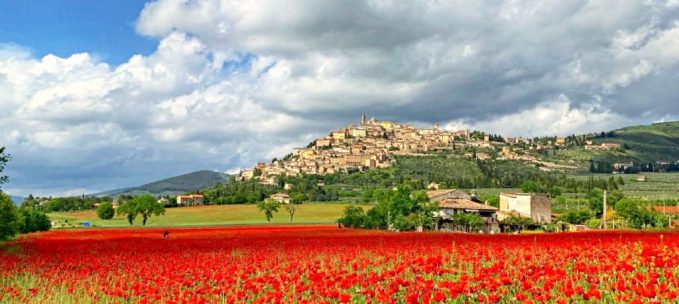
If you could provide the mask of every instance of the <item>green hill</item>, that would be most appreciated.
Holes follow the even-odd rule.
[[[218,172],[203,170],[161,180],[135,187],[131,187],[113,190],[95,194],[95,196],[109,196],[132,195],[148,194],[155,195],[175,195],[193,191],[197,191],[211,186],[218,183],[223,183],[229,180],[230,176],[226,174]]]
[[[626,144],[629,149],[627,152],[632,157],[640,161],[646,162],[657,161],[675,161],[679,160],[679,122],[666,122],[640,126],[633,126],[615,130],[612,139],[616,141],[620,141]]]

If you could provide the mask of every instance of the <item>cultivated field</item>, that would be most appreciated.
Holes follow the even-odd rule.
[[[189,226],[258,224],[267,223],[263,213],[259,211],[255,205],[218,205],[214,206],[204,206],[173,208],[167,208],[164,216],[152,216],[147,223],[147,226]],[[300,205],[299,204],[293,219],[293,223],[335,223],[341,216],[346,205],[337,203],[309,203]],[[60,225],[64,225],[68,220],[68,226],[82,226],[83,221],[89,221],[91,225],[101,227],[114,227],[129,226],[127,221],[122,215],[110,220],[100,220],[94,211],[83,211],[81,212],[57,213],[47,214],[51,219],[58,221]],[[290,223],[290,217],[282,205],[274,216],[271,223],[283,224]],[[135,221],[135,225],[141,225],[141,217]],[[368,206],[362,206],[367,210]]]
[[[642,174],[593,174],[593,178],[608,178],[613,175],[617,182],[618,177],[622,177],[625,183],[620,188],[626,196],[637,198],[648,201],[673,200],[679,199],[679,173],[646,173]],[[575,178],[586,179],[591,175],[574,175]],[[646,176],[647,181],[643,182],[637,181],[638,176]]]
[[[338,228],[334,226],[269,226],[224,228],[171,228],[168,240],[162,237],[163,229],[113,229],[63,230],[29,235],[6,245],[11,252],[0,253],[0,303],[423,303],[621,303],[677,303],[679,295],[679,233],[596,232],[531,235],[477,235],[446,233],[396,233]]]

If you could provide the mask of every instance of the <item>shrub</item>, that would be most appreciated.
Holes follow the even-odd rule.
[[[23,233],[27,233],[41,231],[48,231],[51,227],[51,222],[45,213],[39,211],[31,208],[20,208],[19,211],[21,219],[20,232]]]
[[[5,241],[10,239],[20,232],[21,226],[21,219],[17,209],[14,205],[9,196],[6,195],[0,192],[0,241]]]
[[[366,220],[366,216],[362,208],[353,204],[351,204],[345,207],[342,218],[338,219],[338,223],[346,227],[357,228],[363,227],[364,223]]]
[[[115,211],[111,203],[105,202],[107,203],[103,203],[97,208],[96,212],[99,218],[104,220],[108,220],[113,218],[115,214]]]
[[[578,225],[579,224],[583,224],[588,220],[592,218],[592,214],[588,210],[584,210],[576,211],[578,210],[574,210],[566,212],[560,216],[560,219],[565,222]]]

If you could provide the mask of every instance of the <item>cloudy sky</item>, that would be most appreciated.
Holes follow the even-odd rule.
[[[311,0],[307,1],[190,1],[186,0],[132,1],[41,1],[9,0],[0,2],[0,143],[14,156],[6,171],[12,181],[2,188],[15,195],[60,195],[88,193],[133,185],[201,169],[225,171],[251,166],[257,161],[271,159],[358,118],[363,111],[380,119],[430,125],[438,121],[450,129],[471,128],[515,136],[577,133],[607,130],[627,125],[679,119],[679,1],[398,1]]]

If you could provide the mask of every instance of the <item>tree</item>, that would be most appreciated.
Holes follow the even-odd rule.
[[[479,214],[473,213],[468,213],[460,213],[453,215],[452,220],[453,224],[458,226],[462,226],[466,232],[470,232],[476,228],[481,226],[485,223]]]
[[[51,222],[45,213],[39,211],[32,208],[20,208],[19,211],[21,224],[20,227],[20,233],[27,233],[41,231],[48,231],[51,227]]]
[[[294,222],[293,221],[293,218],[299,206],[299,204],[290,203],[292,204],[287,204],[286,203],[285,208],[288,213],[290,217],[290,223]]]
[[[528,181],[524,181],[520,186],[523,192],[527,193],[531,193],[540,192],[539,189],[538,185],[533,181],[531,180],[526,180]]]
[[[21,219],[17,209],[12,202],[10,197],[0,192],[0,241],[5,241],[10,239],[20,232],[21,224]]]
[[[6,163],[10,161],[11,157],[11,155],[5,153],[5,147],[0,147],[0,189],[1,189],[2,184],[6,183],[9,181],[9,177],[5,175],[1,175],[5,167]]]
[[[134,200],[130,200],[119,205],[119,206],[115,212],[119,215],[125,215],[130,225],[133,225],[134,221],[136,218],[137,214],[137,210],[136,203]]]
[[[589,202],[589,206],[591,210],[597,217],[601,217],[603,213],[603,190],[599,188],[594,188],[588,193],[587,198]],[[607,207],[614,207],[616,203],[625,196],[619,191],[612,191],[607,194]]]
[[[358,228],[363,227],[366,220],[366,216],[363,209],[359,206],[352,204],[346,206],[343,212],[343,216],[339,219],[338,218],[338,223],[344,226],[352,228]]]
[[[560,196],[562,193],[561,189],[559,187],[553,186],[549,188],[549,190],[550,196],[554,198]]]
[[[101,203],[99,207],[97,208],[96,212],[99,218],[104,220],[108,220],[113,218],[115,214],[115,210],[113,207],[112,203],[108,202],[104,202],[106,203]]]
[[[294,204],[299,204],[303,203],[306,200],[305,195],[299,192],[294,192],[296,193],[292,193],[290,202]]]
[[[560,220],[561,220],[568,223],[577,225],[582,224],[583,224],[588,220],[592,218],[592,214],[587,210],[578,211],[574,210],[571,210],[566,212],[560,216]]]
[[[637,229],[641,229],[647,227],[666,227],[666,218],[660,213],[656,211],[644,209],[639,202],[625,198],[618,202],[615,207],[616,215],[625,219],[629,227]]]
[[[264,200],[257,203],[257,207],[262,213],[263,211],[268,222],[271,222],[272,216],[273,218],[273,213],[277,213],[280,205],[280,203],[272,199],[269,198]]]
[[[152,215],[156,215],[156,216],[165,214],[165,210],[163,205],[157,202],[156,198],[150,195],[142,195],[134,198],[132,202],[135,202],[136,212],[142,216],[142,224],[145,225],[147,221]]]
[[[500,221],[500,224],[510,229],[510,231],[514,231],[515,230],[519,232],[521,231],[533,223],[532,219],[527,217],[517,216],[512,215]]]

